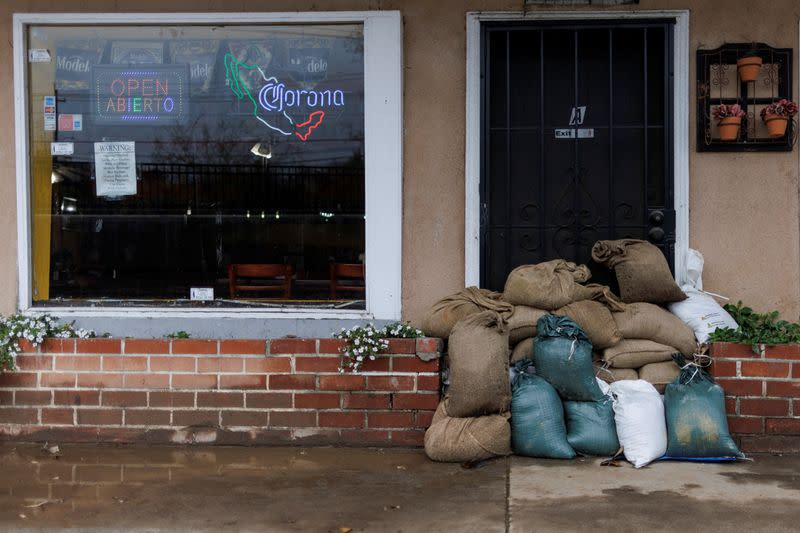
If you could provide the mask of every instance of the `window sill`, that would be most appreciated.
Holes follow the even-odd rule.
[[[61,307],[57,306],[51,307],[44,306],[25,309],[22,314],[52,314],[65,319],[74,317],[143,318],[248,318],[271,319],[353,319],[370,320],[374,318],[372,314],[364,310],[316,309],[305,307],[292,307],[263,309],[255,308],[185,308],[147,307]]]
[[[235,309],[185,310],[162,308],[61,308],[44,307],[24,309],[23,314],[49,313],[63,322],[71,322],[77,327],[95,331],[99,335],[107,334],[116,337],[160,338],[181,331],[188,332],[192,338],[220,338],[235,339],[292,337],[327,338],[344,328],[362,325],[369,322],[378,327],[386,326],[391,321],[375,318],[374,314],[361,311],[286,308],[282,310],[271,310]]]

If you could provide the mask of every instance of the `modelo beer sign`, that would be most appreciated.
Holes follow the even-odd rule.
[[[187,65],[140,65],[124,67],[113,65],[95,65],[92,71],[92,107],[95,124],[133,125],[138,124],[183,124],[188,116],[188,89],[189,75]]]

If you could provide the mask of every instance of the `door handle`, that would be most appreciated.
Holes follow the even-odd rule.
[[[664,221],[664,213],[659,210],[655,210],[649,215],[649,219],[650,223],[654,226],[661,226]]]
[[[665,232],[663,228],[657,226],[651,228],[648,232],[647,236],[650,241],[655,243],[659,243],[663,241],[665,236]]]

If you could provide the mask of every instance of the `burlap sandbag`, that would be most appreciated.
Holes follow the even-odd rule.
[[[651,363],[655,363],[672,360],[672,354],[678,352],[676,348],[645,339],[624,339],[615,346],[603,350],[603,360],[609,367],[616,368],[626,368],[637,369]]]
[[[509,422],[509,413],[469,418],[457,418],[449,416],[447,412],[448,400],[443,400],[439,405],[434,416],[432,424],[425,433],[424,444],[426,454],[431,460],[445,462],[473,462],[511,454],[511,430]]]
[[[510,364],[514,364],[523,359],[528,359],[533,360],[534,338],[528,338],[517,343],[513,348],[510,359]]]
[[[593,300],[584,300],[569,304],[553,312],[556,315],[569,317],[583,329],[595,349],[602,349],[616,345],[623,338],[609,309],[601,303]]]
[[[546,310],[554,310],[576,301],[591,299],[604,302],[613,310],[623,310],[621,302],[607,287],[595,284],[581,285],[591,277],[588,267],[559,259],[542,263],[517,267],[507,277],[502,299],[515,305],[523,305]]]
[[[535,336],[537,332],[536,325],[539,319],[549,313],[546,311],[526,306],[519,305],[514,307],[514,311],[507,321],[507,328],[509,335],[509,342],[512,347],[524,339]]]
[[[597,241],[592,249],[592,259],[598,263],[604,264],[614,271],[619,285],[622,300],[627,303],[637,302],[668,303],[684,300],[686,296],[676,283],[670,271],[665,257],[657,247],[646,241],[633,239]]]
[[[613,313],[613,317],[623,338],[630,339],[648,339],[669,346],[673,346],[685,355],[689,356],[693,354],[697,347],[696,338],[692,329],[679,318],[668,311],[656,305],[648,303],[630,303],[625,311]]]
[[[510,388],[508,374],[508,334],[504,327],[503,321],[499,314],[493,311],[484,311],[461,320],[454,327],[450,335],[448,355],[449,361],[449,396],[448,413],[455,417],[470,417],[501,413],[508,410],[510,401]]]
[[[626,380],[634,380],[639,379],[637,370],[624,368],[611,368],[603,365],[602,361],[593,363],[594,369],[598,378],[609,384],[617,381]]]
[[[500,300],[502,294],[475,287],[468,287],[433,304],[423,318],[422,323],[422,329],[426,335],[445,339],[448,338],[454,325],[460,320],[474,314],[487,310],[497,311],[504,319],[511,315],[514,307],[510,304]]]
[[[645,380],[653,385],[659,393],[664,394],[667,385],[675,380],[680,374],[680,369],[674,361],[666,361],[664,362],[647,364],[638,370],[639,379]]]

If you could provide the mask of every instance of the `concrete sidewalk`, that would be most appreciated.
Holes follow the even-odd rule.
[[[473,468],[429,462],[421,450],[396,450],[320,448],[124,447],[64,446],[58,459],[36,446],[6,444],[0,448],[0,531],[76,530],[159,531],[404,531],[645,531],[668,530],[701,531],[797,531],[800,524],[800,457],[759,457],[753,462],[726,464],[659,463],[640,471],[628,466],[602,467],[596,459],[579,459],[567,462],[513,458],[490,461]]]

